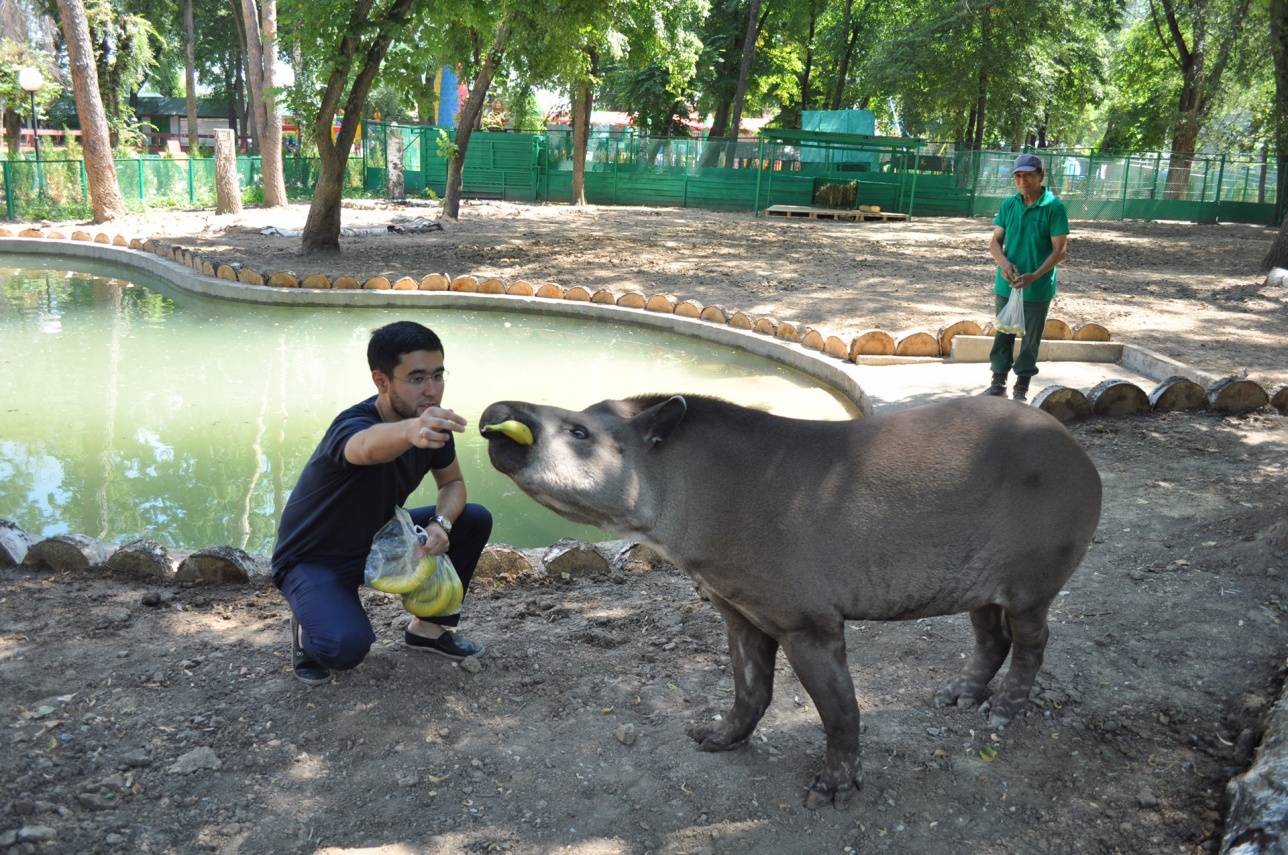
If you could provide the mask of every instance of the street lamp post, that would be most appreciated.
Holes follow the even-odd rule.
[[[41,161],[35,95],[44,83],[40,70],[34,67],[28,66],[20,69],[18,75],[18,81],[20,86],[30,94],[33,140],[36,162],[37,190],[43,198],[43,183],[41,171]]]

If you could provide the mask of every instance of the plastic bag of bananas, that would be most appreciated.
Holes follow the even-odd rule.
[[[408,512],[401,507],[395,507],[394,517],[375,535],[364,569],[364,581],[371,587],[383,592],[402,595],[404,606],[411,614],[423,618],[454,614],[459,610],[463,597],[463,584],[448,555],[420,556],[416,547],[426,541],[424,530],[414,524]]]
[[[449,557],[445,553],[437,556],[426,556],[420,561],[421,566],[433,568],[426,581],[413,591],[403,594],[403,603],[406,610],[417,617],[424,618],[455,614],[460,610],[464,592],[462,582]]]
[[[364,581],[369,586],[386,593],[405,594],[416,590],[429,578],[434,569],[432,561],[427,566],[421,560],[415,547],[422,541],[408,512],[403,507],[395,507],[394,517],[379,530],[373,539],[364,570]]]

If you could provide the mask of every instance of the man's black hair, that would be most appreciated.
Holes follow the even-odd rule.
[[[369,368],[373,371],[379,370],[386,375],[392,377],[395,368],[404,354],[417,351],[444,352],[441,340],[433,331],[421,324],[411,321],[398,321],[376,329],[372,333],[367,352]]]

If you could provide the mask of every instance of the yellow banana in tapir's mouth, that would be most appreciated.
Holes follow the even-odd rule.
[[[511,419],[502,422],[483,426],[481,430],[483,434],[494,433],[501,433],[516,443],[527,447],[534,443],[534,438],[529,426],[517,420]]]

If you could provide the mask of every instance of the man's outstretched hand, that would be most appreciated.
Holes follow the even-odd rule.
[[[463,432],[467,424],[465,419],[451,410],[438,407],[429,407],[412,421],[410,443],[416,447],[428,449],[440,449],[447,443],[451,432]]]

